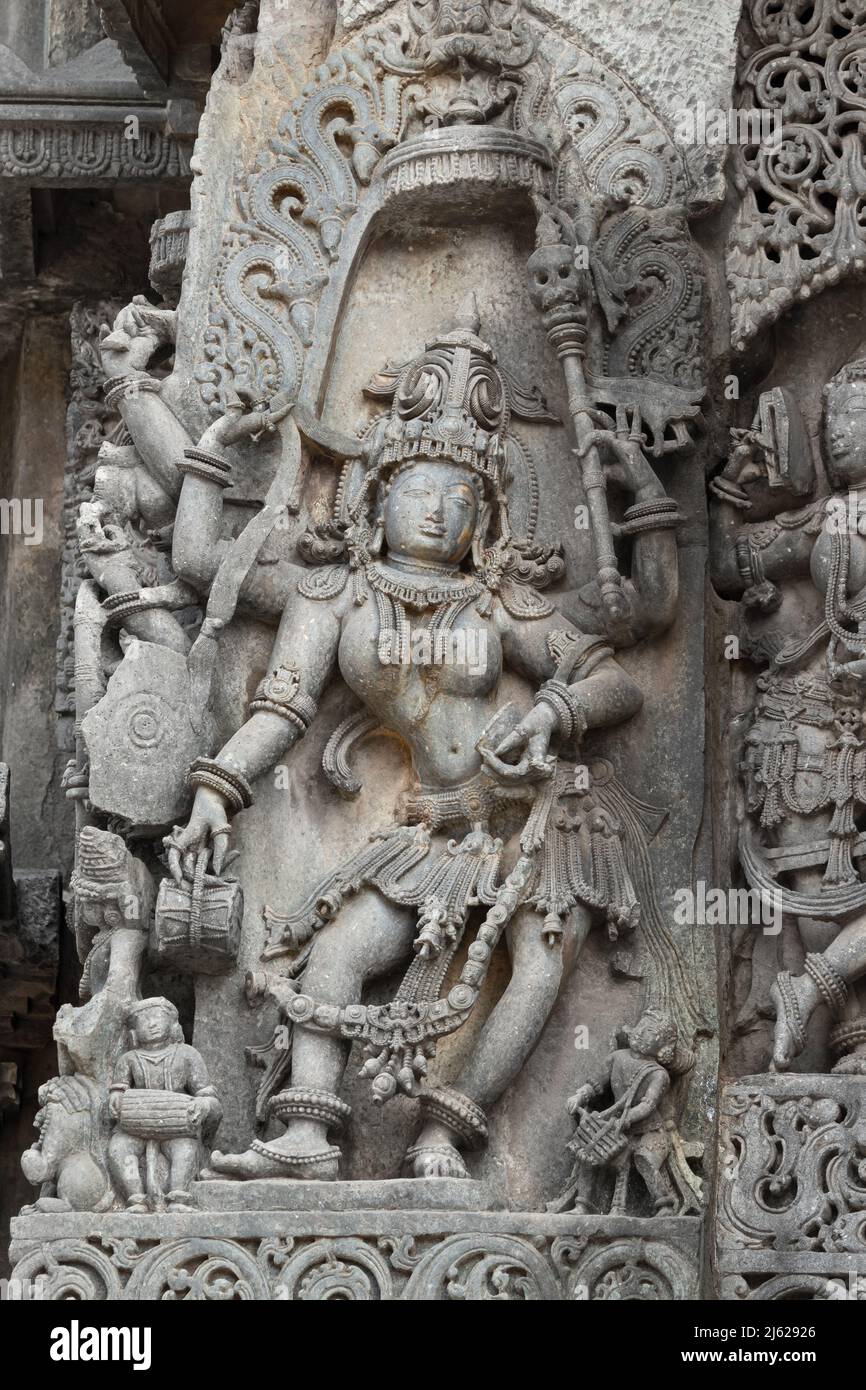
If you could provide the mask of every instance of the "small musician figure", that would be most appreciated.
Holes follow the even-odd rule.
[[[669,1018],[652,1009],[646,1011],[634,1027],[622,1031],[627,1045],[610,1053],[599,1075],[581,1087],[568,1101],[568,1112],[578,1117],[577,1129],[568,1147],[575,1154],[575,1166],[567,1190],[547,1208],[552,1211],[572,1210],[581,1215],[596,1214],[593,1198],[597,1172],[607,1169],[616,1175],[609,1215],[627,1216],[629,1174],[635,1166],[651,1197],[655,1214],[681,1215],[701,1209],[700,1183],[687,1163],[673,1114],[670,1074],[678,1072],[678,1030]],[[610,1089],[615,1102],[605,1110],[591,1113],[585,1106]]]
[[[128,1212],[141,1214],[166,1205],[169,1211],[181,1212],[193,1210],[190,1188],[202,1165],[202,1138],[213,1135],[223,1112],[199,1051],[184,1042],[176,1008],[168,999],[156,997],[133,1003],[126,1012],[126,1021],[134,1046],[118,1059],[109,1096],[109,1114],[117,1124],[108,1144],[108,1166],[114,1183],[125,1199]],[[168,1165],[168,1190],[164,1192],[160,1171],[160,1154]],[[145,1160],[145,1179],[142,1178],[142,1156]]]

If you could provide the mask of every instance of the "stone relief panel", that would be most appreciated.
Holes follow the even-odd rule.
[[[776,1018],[771,1067],[783,1073],[803,1053],[842,1074],[862,1072],[861,1009],[857,991],[862,880],[859,864],[860,768],[857,603],[857,488],[862,464],[859,419],[865,365],[858,359],[844,365],[823,390],[823,459],[819,474],[797,402],[783,387],[763,394],[754,429],[736,431],[730,460],[712,484],[712,531],[715,580],[725,594],[740,595],[742,654],[754,670],[754,704],[737,728],[739,859],[746,882],[776,909],[777,928],[753,943],[751,989],[741,1003],[735,1027],[747,1033],[769,1016]]]
[[[42,1270],[45,1214],[55,1213],[53,1296],[149,1298],[682,1298],[698,1287],[706,1089],[714,1073],[714,988],[709,947],[675,925],[668,896],[701,855],[702,775],[681,754],[703,731],[687,680],[701,667],[700,562],[677,538],[703,500],[707,331],[702,266],[689,228],[692,176],[660,113],[599,58],[523,5],[419,3],[354,28],[298,86],[291,29],[271,25],[252,65],[217,76],[195,153],[191,217],[154,234],[159,306],[140,296],[85,337],[117,435],[103,444],[76,522],[82,568],[73,617],[75,752],[65,784],[78,816],[73,916],[85,1002],[58,1015],[59,1076],[47,1084],[25,1172],[40,1193],[14,1226],[23,1271]],[[172,973],[195,988],[194,1030],[184,1032]],[[394,1213],[394,1235],[373,1240],[357,1213]],[[328,1216],[293,1234],[278,1213]],[[98,1235],[85,1238],[76,1213],[99,1214]],[[207,1235],[210,1213],[223,1213],[225,1240]],[[187,259],[179,300],[170,267]]]
[[[710,483],[711,572],[719,595],[737,604],[723,619],[738,658],[732,681],[728,813],[734,890],[761,904],[761,924],[736,928],[728,952],[727,1075],[722,1097],[715,1242],[721,1296],[749,1300],[832,1300],[862,1297],[860,1079],[864,1068],[861,987],[861,706],[858,623],[863,355],[855,322],[817,359],[804,350],[804,335],[813,332],[807,302],[823,293],[825,312],[832,313],[837,286],[863,269],[858,236],[862,152],[857,75],[864,16],[857,6],[750,5],[742,33],[741,106],[773,119],[767,138],[743,142],[733,155],[733,176],[740,198],[727,249],[735,348],[749,349],[748,388],[724,465]]]
[[[289,1301],[670,1301],[694,1297],[697,1223],[667,1223],[656,1241],[637,1241],[624,1232],[609,1242],[600,1230],[577,1233],[573,1223],[537,1219],[525,1234],[512,1234],[506,1223],[486,1222],[482,1228],[443,1236],[432,1223],[416,1220],[410,1234],[402,1224],[383,1234],[365,1231],[349,1218],[345,1234],[239,1233],[235,1239],[179,1230],[160,1242],[132,1236],[109,1224],[98,1242],[77,1231],[51,1243],[51,1258],[45,1245],[17,1250],[16,1278],[45,1280],[46,1296],[52,1300]]]
[[[731,740],[731,817],[736,845],[736,881],[765,906],[761,921],[737,930],[731,957],[727,1054],[732,1075],[723,1093],[716,1241],[724,1297],[750,1299],[855,1297],[862,1272],[857,1186],[862,1177],[860,1101],[863,1067],[861,866],[859,641],[857,621],[861,456],[862,351],[857,349],[802,412],[794,381],[761,392],[752,428],[734,430],[729,461],[711,484],[711,536],[714,579],[722,595],[739,600],[733,625],[740,657]]]

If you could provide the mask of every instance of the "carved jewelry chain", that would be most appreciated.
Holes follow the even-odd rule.
[[[850,538],[844,526],[840,526],[832,533],[830,570],[825,599],[825,618],[830,632],[851,650],[861,654],[866,653],[866,633],[855,634],[844,628],[839,619],[859,622],[864,616],[862,610],[858,611],[859,605],[853,607],[847,603],[850,565]]]
[[[428,588],[394,577],[375,564],[366,566],[366,577],[375,594],[379,624],[378,653],[380,662],[385,665],[393,664],[395,657],[400,661],[404,653],[408,654],[411,637],[411,628],[406,610],[407,606],[420,611],[433,610],[428,627],[431,644],[444,643],[458,617],[485,591],[485,584],[479,579],[445,581]]]

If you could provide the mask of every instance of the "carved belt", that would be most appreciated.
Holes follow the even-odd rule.
[[[407,824],[426,824],[432,831],[453,823],[470,824],[488,820],[502,801],[512,799],[507,789],[500,787],[485,773],[481,772],[464,784],[447,788],[429,787],[421,784],[406,796],[403,808]],[[530,794],[524,788],[521,798],[525,800]]]
[[[818,678],[801,684],[788,680],[765,678],[758,686],[763,689],[755,710],[755,721],[763,719],[819,727],[832,727],[843,711],[858,707],[858,699],[830,682]]]
[[[406,824],[425,824],[431,831],[455,823],[472,824],[489,820],[492,815],[506,804],[533,802],[536,798],[538,787],[534,784],[523,784],[505,787],[496,781],[483,769],[467,782],[448,788],[432,787],[420,784],[405,796],[401,808],[403,818]]]

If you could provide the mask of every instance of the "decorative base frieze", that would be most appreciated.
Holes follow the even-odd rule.
[[[13,1223],[13,1278],[37,1284],[46,1300],[190,1300],[281,1301],[338,1299],[353,1301],[555,1301],[586,1300],[669,1301],[698,1298],[700,1223],[697,1218],[639,1220],[494,1212],[364,1210],[351,1212],[319,1209],[149,1215],[109,1214],[96,1221],[92,1215],[67,1213],[36,1214],[17,1218]]]

